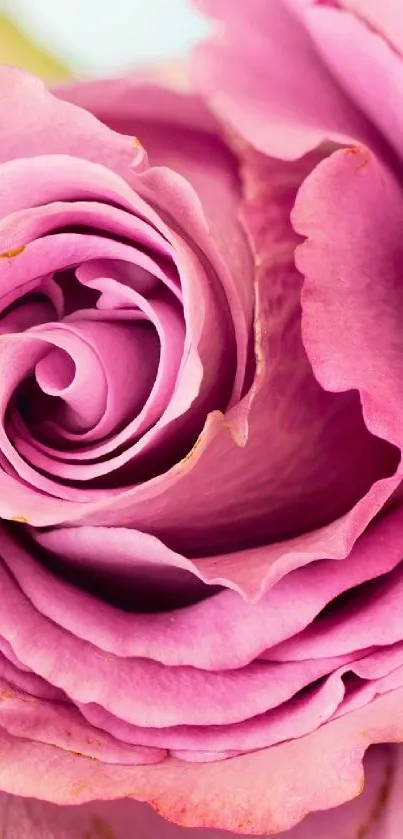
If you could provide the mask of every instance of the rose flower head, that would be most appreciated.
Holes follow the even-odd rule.
[[[198,3],[220,19],[219,34],[196,51],[193,75],[205,99],[184,87],[137,79],[76,83],[51,93],[34,77],[13,68],[0,69],[0,519],[0,781],[8,830],[40,838],[181,839],[193,835],[218,839],[222,831],[299,839],[362,837],[382,822],[384,833],[398,787],[400,751],[390,744],[403,738],[403,548],[401,396],[403,386],[402,195],[398,107],[391,107],[403,60],[376,3],[329,4],[281,0],[234,5],[222,0]],[[350,69],[345,54],[366,59],[358,74]],[[376,107],[361,74],[373,73]],[[383,109],[379,89],[389,83]]]

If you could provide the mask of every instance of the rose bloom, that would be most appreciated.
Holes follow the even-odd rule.
[[[254,0],[236,7],[227,0],[199,0],[221,20],[221,33],[195,55],[194,76],[217,116],[191,91],[140,79],[76,84],[52,94],[36,79],[11,67],[0,70],[0,558],[0,822],[5,839],[219,839],[223,831],[304,839],[394,839],[402,834],[403,753],[393,744],[403,739],[403,593],[401,473],[403,197],[399,180],[402,130],[398,94],[403,68],[393,3],[328,3]]]

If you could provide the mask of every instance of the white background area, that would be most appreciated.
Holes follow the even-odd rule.
[[[0,0],[0,10],[4,11],[40,44],[46,47],[78,72],[90,75],[106,75],[120,72],[136,65],[184,57],[189,48],[209,31],[209,24],[193,7],[187,0]]]

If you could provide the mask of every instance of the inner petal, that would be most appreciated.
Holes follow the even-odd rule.
[[[75,362],[70,358],[66,368],[66,353],[59,349],[53,349],[36,366],[36,376],[38,383],[47,394],[60,397],[52,416],[29,425],[34,438],[49,442],[49,438],[60,445],[66,444],[74,434],[78,442],[81,433],[92,429],[98,439],[120,428],[141,410],[152,388],[159,362],[159,340],[151,324],[126,321],[114,323],[107,320],[101,321],[75,321],[58,328],[79,338],[79,353]],[[53,457],[45,458],[46,448],[38,449],[26,435],[20,436],[16,430],[14,439],[19,450],[39,467],[52,471]]]
[[[111,277],[122,286],[133,290],[147,298],[158,290],[160,282],[156,275],[134,263],[117,259],[112,260],[108,259],[98,259],[88,263],[77,271],[77,276],[80,282],[87,288],[96,288],[96,282],[91,287],[88,281],[106,277]],[[109,296],[105,293],[101,293],[101,297],[97,305],[100,308],[109,308]],[[112,303],[112,308],[116,307]],[[115,298],[111,298],[113,302]]]
[[[72,358],[63,350],[56,348],[48,353],[45,357],[36,364],[35,371],[36,380],[41,390],[50,395],[60,395],[72,385],[76,374],[76,366]]]
[[[35,377],[41,391],[51,396],[60,397],[55,405],[54,418],[62,430],[63,427],[76,430],[84,430],[99,422],[105,411],[107,397],[105,375],[99,357],[92,346],[85,340],[76,340],[79,336],[62,328],[59,324],[50,324],[43,327],[37,327],[37,333],[57,342],[54,348],[50,342],[51,350],[35,365]],[[41,395],[39,390],[38,399]]]
[[[149,300],[133,290],[115,280],[97,276],[98,264],[94,261],[79,267],[76,272],[81,282],[101,292],[98,309],[77,312],[66,319],[72,328],[83,320],[88,324],[116,324],[115,328],[136,330],[137,337],[145,330],[152,330],[153,338],[160,346],[159,358],[156,362],[149,393],[139,413],[133,412],[121,431],[116,425],[110,436],[100,437],[98,426],[77,435],[72,431],[63,430],[63,440],[57,433],[54,420],[42,422],[40,434],[37,433],[35,441],[29,439],[23,429],[15,427],[15,437],[22,437],[19,447],[28,459],[43,469],[49,460],[49,471],[53,472],[55,460],[65,462],[63,466],[63,477],[80,480],[86,480],[108,474],[133,459],[141,451],[150,450],[158,435],[154,423],[164,426],[164,418],[181,366],[181,359],[184,353],[184,325],[182,311],[172,295],[163,288]],[[130,448],[100,462],[99,458],[113,452],[130,441],[135,441]],[[144,362],[148,362],[149,370],[152,360],[152,352],[143,339]],[[122,398],[121,387],[116,379],[116,373],[112,370],[111,390],[117,386],[118,394]],[[102,307],[106,295],[115,308],[107,310]],[[114,260],[104,260],[109,266],[109,272],[113,274]],[[90,460],[92,464],[78,465]],[[55,443],[53,449],[49,442]]]
[[[136,410],[136,396],[145,399],[149,381],[156,371],[143,364],[142,353],[144,345],[135,329],[120,324],[75,322],[55,324],[34,329],[28,333],[2,337],[3,346],[2,361],[9,373],[3,379],[2,406],[6,423],[4,428],[0,429],[2,452],[8,463],[9,468],[15,470],[22,479],[38,489],[63,498],[74,498],[75,490],[45,477],[44,472],[63,478],[63,469],[56,459],[45,459],[39,452],[36,464],[40,471],[35,470],[30,456],[33,450],[27,452],[27,440],[21,437],[10,422],[16,408],[13,398],[19,387],[30,374],[33,368],[47,353],[49,344],[67,352],[75,362],[76,374],[72,383],[67,390],[70,402],[62,403],[62,419],[83,422],[94,421],[94,416],[107,432],[117,424],[126,422],[131,413]],[[143,392],[137,390],[139,376],[144,369],[146,373],[142,380]],[[152,336],[150,346],[158,344],[157,339]],[[123,364],[122,359],[130,359],[131,363]],[[87,498],[78,493],[82,500]],[[150,338],[148,331],[146,341]]]

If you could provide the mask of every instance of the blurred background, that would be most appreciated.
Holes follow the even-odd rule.
[[[187,0],[0,0],[0,63],[16,64],[32,71],[48,80],[65,78],[69,76],[90,77],[117,75],[135,67],[183,58],[190,47],[208,32],[208,24]]]

